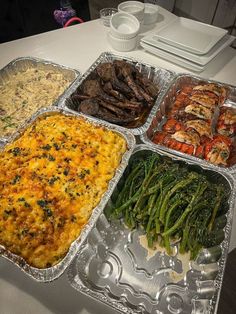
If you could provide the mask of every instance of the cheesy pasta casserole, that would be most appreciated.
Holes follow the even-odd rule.
[[[102,127],[94,125],[79,117],[65,115],[58,113],[51,113],[40,117],[30,126],[26,129],[22,136],[7,146],[0,154],[1,171],[0,176],[0,244],[10,251],[22,257],[32,266],[39,268],[46,268],[54,265],[60,261],[68,251],[71,244],[79,235],[83,226],[87,223],[92,211],[98,204],[116,170],[120,163],[127,146],[126,141],[120,134]]]

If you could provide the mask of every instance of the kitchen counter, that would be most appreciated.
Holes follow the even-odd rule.
[[[74,68],[84,73],[89,67],[99,56],[102,52],[107,51],[121,55],[131,57],[140,61],[171,70],[180,73],[194,73],[155,56],[147,53],[140,46],[134,51],[126,53],[118,53],[111,48],[107,41],[107,33],[109,29],[102,25],[100,19],[88,22],[22,39],[6,43],[0,45],[0,68],[4,66],[15,58],[27,56],[37,57],[48,60]],[[0,258],[0,314],[46,314],[59,313],[76,314],[115,313],[115,311],[101,303],[99,303],[79,293],[70,287],[65,273],[62,277],[51,283],[44,284],[35,282],[21,271],[14,265],[5,259]],[[236,86],[236,50],[230,47],[228,47],[209,63],[204,71],[198,75],[204,77],[231,84]],[[158,20],[154,28],[146,27],[142,27],[140,36],[153,32],[172,20],[175,16],[164,9],[160,8]],[[230,250],[236,247],[236,217],[234,220],[230,246]]]

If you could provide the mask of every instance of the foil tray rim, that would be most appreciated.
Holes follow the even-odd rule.
[[[223,228],[225,236],[224,239],[219,246],[221,249],[222,254],[217,264],[219,265],[219,269],[216,280],[214,279],[216,290],[211,303],[209,313],[207,312],[206,314],[216,314],[220,296],[227,257],[229,246],[230,237],[232,228],[233,210],[236,205],[236,180],[232,174],[222,169],[217,168],[213,169],[209,164],[202,164],[200,160],[194,161],[172,153],[164,151],[158,147],[147,145],[149,144],[143,143],[145,144],[137,144],[133,150],[132,155],[140,151],[145,150],[152,151],[171,158],[175,161],[181,161],[186,163],[191,166],[198,166],[203,169],[208,171],[212,171],[224,177],[231,187],[231,191],[229,199],[229,209],[225,215],[227,218],[227,222],[225,227]],[[81,250],[86,246],[86,242],[82,246],[80,251],[78,251],[74,259],[70,265],[67,271],[67,277],[70,284],[74,289],[95,300],[110,306],[112,308],[117,310],[122,313],[134,314],[137,313],[135,309],[127,306],[120,299],[119,301],[109,296],[106,292],[95,290],[93,290],[85,285],[76,272],[76,263],[78,259]]]
[[[170,83],[172,82],[176,75],[175,71],[168,70],[148,63],[142,62],[142,61],[128,56],[120,55],[110,52],[102,52],[89,68],[84,72],[82,76],[77,79],[73,83],[63,99],[60,99],[59,106],[63,108],[69,107],[66,104],[67,99],[82,83],[87,77],[96,67],[96,66],[106,58],[119,59],[125,60],[129,62],[139,64],[146,67],[152,68],[156,70],[162,71],[164,73],[169,75],[169,77],[163,85],[160,92],[157,97],[153,106],[145,122],[142,126],[134,128],[128,128],[124,126],[123,127],[128,130],[135,135],[140,135],[144,133],[148,128],[161,102]],[[89,116],[82,113],[80,113],[84,116]]]
[[[49,282],[54,280],[61,276],[69,265],[85,240],[89,232],[96,222],[118,181],[122,175],[125,169],[129,159],[135,146],[136,141],[134,135],[127,130],[115,125],[107,123],[107,122],[95,119],[91,117],[86,117],[69,109],[52,106],[47,108],[41,108],[26,121],[24,125],[21,125],[20,129],[5,141],[3,145],[0,149],[3,150],[7,144],[11,143],[21,135],[27,127],[31,125],[34,121],[43,116],[49,114],[61,113],[67,115],[81,117],[85,120],[97,126],[101,126],[118,133],[123,136],[127,144],[127,149],[123,156],[120,164],[117,168],[114,176],[110,181],[107,189],[102,196],[98,205],[94,208],[87,224],[83,228],[79,236],[72,242],[66,255],[59,263],[49,268],[41,269],[31,266],[21,257],[8,251],[0,244],[0,256],[1,256],[9,260],[32,278],[40,282]]]
[[[181,152],[177,150],[172,149],[160,144],[156,144],[151,141],[152,140],[147,137],[147,132],[151,125],[151,123],[150,122],[148,129],[140,135],[140,138],[143,143],[156,146],[162,150],[182,157],[197,162],[201,161],[204,164],[210,166],[214,169],[220,169],[225,170],[230,173],[234,175],[236,179],[236,164],[229,167],[224,167],[212,164],[206,160],[190,155]],[[175,75],[175,76],[168,86],[165,95],[163,96],[159,106],[157,109],[158,110],[164,100],[164,97],[168,96],[168,93],[172,86],[174,86],[179,79],[187,77],[200,81],[203,81],[209,83],[215,83],[221,86],[227,87],[231,89],[235,89],[236,91],[236,86],[226,83],[218,81],[213,79],[209,79],[196,75],[188,73],[182,72]],[[152,121],[153,119],[155,116],[153,116]],[[155,115],[157,112],[156,110]]]
[[[58,106],[61,99],[67,94],[68,90],[78,78],[82,76],[82,73],[78,70],[52,61],[41,58],[29,56],[21,56],[23,57],[18,57],[13,59],[0,69],[0,77],[4,71],[10,71],[7,69],[10,69],[14,67],[19,63],[19,64],[25,62],[32,62],[36,64],[40,64],[45,65],[52,66],[58,69],[59,69],[72,72],[74,77],[73,79],[70,83],[68,87],[64,90],[62,94],[58,96],[58,98],[52,103],[47,107]],[[0,137],[0,141],[4,141],[3,142],[8,140],[9,136],[3,136],[5,137]],[[21,127],[19,125],[19,127],[17,129]]]

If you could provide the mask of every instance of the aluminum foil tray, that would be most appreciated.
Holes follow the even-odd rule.
[[[71,85],[81,74],[78,70],[72,69],[68,67],[49,61],[44,60],[42,59],[31,57],[21,57],[11,61],[11,62],[1,69],[0,70],[0,85],[4,84],[12,75],[16,74],[21,71],[24,71],[30,68],[34,68],[44,70],[52,70],[63,75],[66,79],[67,79],[72,82],[59,97],[54,103],[48,105],[56,106],[60,98],[64,97],[65,96],[67,91]],[[7,137],[5,137],[1,139],[4,141]]]
[[[207,161],[194,156],[189,155],[176,150],[172,149],[160,144],[156,144],[151,141],[156,131],[161,131],[163,125],[166,121],[166,114],[168,110],[172,106],[177,92],[184,86],[190,84],[194,84],[196,85],[202,82],[207,83],[215,83],[220,86],[226,87],[229,92],[226,100],[223,105],[226,106],[236,108],[236,87],[231,85],[221,83],[217,81],[212,80],[208,80],[195,76],[187,74],[178,74],[175,78],[170,85],[157,110],[151,122],[149,127],[145,133],[141,135],[141,139],[144,143],[158,146],[158,147],[167,152],[170,152],[197,162],[201,160],[202,163],[210,165],[214,168],[226,168],[225,166],[216,166]],[[232,173],[236,173],[236,165],[231,165],[233,166],[228,167],[227,166],[227,170]],[[216,113],[213,117],[213,125],[216,124],[219,113],[216,109]],[[236,151],[236,139],[234,139],[234,144],[235,146],[234,151]]]
[[[182,313],[209,314],[216,313],[222,282],[230,237],[233,210],[235,205],[235,183],[233,177],[223,170],[215,170],[204,164],[194,162],[150,146],[141,144],[136,147],[130,160],[137,154],[145,158],[152,152],[168,157],[177,162],[184,162],[189,169],[202,172],[211,180],[215,182],[221,182],[230,193],[228,202],[229,208],[225,215],[220,216],[221,225],[219,229],[219,245],[201,250],[195,260],[190,262],[189,258],[184,255],[179,255],[177,245],[174,256],[168,256],[160,246],[154,251],[148,251],[141,241],[144,236],[143,231],[138,229],[131,231],[125,226],[121,220],[111,220],[106,217],[106,210],[112,200],[112,196],[106,207],[104,213],[100,215],[95,227],[91,230],[86,240],[68,270],[68,277],[71,284],[75,289],[106,304],[123,313],[132,314],[137,313],[148,314],[175,314]],[[117,193],[124,183],[126,171],[113,193]]]
[[[124,60],[128,62],[133,64],[142,73],[147,74],[147,77],[152,79],[153,82],[156,83],[159,88],[159,94],[157,98],[153,107],[148,115],[146,120],[142,126],[128,129],[135,135],[140,135],[146,131],[152,119],[167,88],[167,87],[174,77],[175,73],[165,69],[158,68],[148,64],[144,64],[143,62],[132,59],[133,58],[124,57],[107,52],[103,52],[98,58],[84,74],[74,82],[70,89],[70,95],[72,95],[76,90],[96,68],[100,63],[111,62],[115,60]],[[69,108],[73,110],[78,105],[69,98],[64,101],[63,100],[60,102],[60,106]]]
[[[110,181],[107,190],[103,195],[99,204],[94,209],[88,222],[77,239],[72,243],[66,256],[56,265],[45,269],[39,269],[31,266],[22,258],[10,252],[0,245],[0,256],[4,257],[9,260],[34,279],[38,281],[45,282],[52,281],[61,276],[71,262],[94,225],[103,210],[104,207],[111,195],[113,190],[126,167],[135,145],[135,138],[130,132],[114,125],[111,125],[103,121],[98,121],[89,117],[84,117],[87,121],[96,126],[102,126],[109,130],[119,133],[123,136],[127,143],[127,150],[123,156],[120,164],[116,171],[115,176]],[[56,107],[42,108],[37,112],[13,135],[8,140],[1,144],[0,149],[3,150],[7,143],[13,142],[15,139],[19,138],[26,128],[32,124],[38,117],[42,117],[44,115],[52,115],[59,112],[66,115],[71,115],[80,117],[82,115],[71,111]]]

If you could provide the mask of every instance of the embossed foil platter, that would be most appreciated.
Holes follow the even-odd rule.
[[[73,259],[101,213],[113,190],[126,167],[135,145],[135,137],[128,131],[111,124],[91,118],[87,117],[82,117],[94,126],[100,126],[118,133],[126,140],[127,148],[123,156],[120,164],[111,180],[109,181],[108,188],[102,196],[98,205],[94,208],[87,224],[83,228],[79,236],[71,245],[65,257],[57,264],[49,268],[41,269],[31,266],[21,257],[8,251],[4,246],[0,244],[0,256],[4,257],[17,266],[28,275],[37,281],[46,282],[52,281],[61,276]],[[28,127],[38,118],[59,113],[66,115],[81,117],[81,115],[72,111],[52,106],[49,108],[44,108],[35,113],[21,128],[6,141],[0,143],[1,150],[4,150],[4,148],[8,143],[12,143],[15,139],[19,138]]]
[[[0,85],[4,85],[8,80],[11,80],[12,76],[20,73],[25,71],[29,69],[41,70],[46,71],[51,71],[56,74],[60,74],[66,79],[71,82],[70,84],[58,98],[53,103],[49,103],[48,106],[57,105],[58,100],[66,95],[68,89],[71,85],[81,74],[79,71],[53,62],[38,58],[32,57],[21,57],[11,61],[11,62],[1,69],[0,70]],[[10,136],[5,136],[1,140],[5,140]],[[13,109],[15,104],[12,104]],[[17,92],[17,90],[13,91],[11,92]],[[14,115],[14,109],[12,113]],[[10,133],[13,134],[13,132]]]
[[[108,305],[122,313],[162,314],[193,313],[197,314],[201,313],[208,314],[216,313],[223,277],[231,231],[233,209],[235,205],[234,177],[224,171],[214,170],[210,167],[201,163],[196,163],[160,150],[156,147],[142,144],[136,147],[130,159],[140,156],[146,159],[152,151],[162,156],[167,156],[176,162],[184,163],[189,169],[206,174],[209,180],[221,183],[229,193],[227,213],[219,216],[218,231],[218,244],[213,247],[201,249],[195,261],[189,261],[189,256],[179,254],[177,242],[172,244],[176,252],[171,257],[159,246],[154,250],[147,249],[143,230],[139,229],[129,230],[124,224],[122,220],[109,219],[106,213],[118,193],[124,184],[128,168],[120,180],[107,205],[103,214],[101,214],[95,226],[90,232],[86,240],[70,266],[68,272],[68,277],[71,284],[75,289],[95,299]]]
[[[221,83],[217,81],[204,79],[198,76],[183,73],[176,76],[172,83],[169,87],[158,108],[147,131],[141,135],[141,139],[144,143],[156,146],[167,152],[173,153],[196,162],[200,162],[204,164],[209,165],[216,169],[223,169],[223,168],[232,173],[235,173],[236,169],[235,151],[236,147],[236,138],[234,133],[230,138],[232,141],[232,151],[229,158],[230,162],[230,166],[219,165],[215,165],[209,161],[194,156],[163,145],[154,143],[153,138],[156,132],[162,131],[163,126],[167,120],[168,111],[172,108],[176,96],[182,88],[189,85],[208,84],[213,83],[220,87],[224,87],[227,91],[227,95],[225,100],[222,105],[218,106],[215,110],[213,115],[211,128],[213,135],[217,135],[216,126],[220,115],[220,111],[223,107],[231,108],[236,111],[236,87],[228,84]],[[235,121],[233,125],[231,126],[235,125]]]
[[[113,54],[108,52],[103,52],[98,58],[84,74],[74,82],[70,89],[68,93],[66,99],[61,99],[59,106],[71,109],[72,110],[77,110],[78,104],[75,100],[71,99],[68,94],[72,95],[82,84],[95,70],[99,64],[107,62],[111,62],[115,60],[123,60],[134,65],[141,73],[146,75],[150,79],[158,86],[159,92],[154,104],[150,111],[140,126],[128,126],[123,125],[124,128],[128,129],[135,135],[140,135],[146,131],[150,123],[168,86],[174,77],[175,73],[168,70],[159,68],[142,62],[134,59]]]

